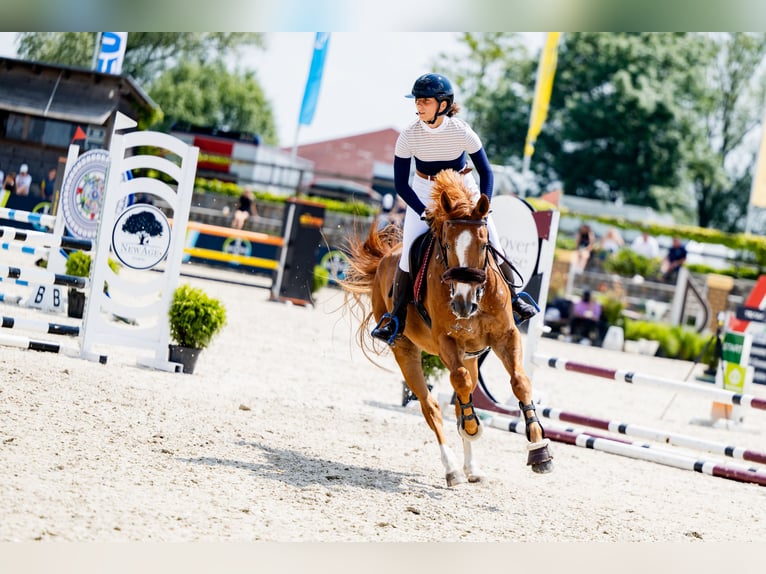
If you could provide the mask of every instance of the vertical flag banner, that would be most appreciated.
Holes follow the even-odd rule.
[[[762,126],[762,137],[758,154],[755,172],[752,182],[750,202],[753,207],[766,208],[766,114]]]
[[[97,61],[96,70],[100,72],[118,75],[122,73],[122,68],[127,42],[127,32],[102,32]]]
[[[524,171],[528,171],[530,159],[534,151],[534,145],[547,116],[550,98],[557,62],[557,54],[560,32],[548,32],[546,38],[545,44],[542,50],[538,67],[534,97],[531,111],[529,127],[524,146]]]
[[[317,32],[315,38],[313,55],[308,76],[301,108],[299,119],[299,125],[310,125],[313,120],[318,98],[322,77],[325,59],[330,36],[330,33],[324,32]]]

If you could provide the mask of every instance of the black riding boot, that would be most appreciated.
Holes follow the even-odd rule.
[[[503,261],[499,266],[500,270],[503,275],[512,295],[512,307],[517,325],[520,325],[535,315],[540,310],[529,296],[525,293],[529,300],[519,296],[513,284],[514,273],[510,265],[507,261]]]
[[[397,267],[393,284],[393,308],[391,312],[384,314],[380,321],[372,331],[371,335],[386,342],[393,347],[396,339],[404,333],[406,317],[410,296],[410,281],[409,272],[406,272]]]

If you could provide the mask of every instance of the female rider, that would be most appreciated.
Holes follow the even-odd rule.
[[[491,199],[493,190],[493,174],[480,138],[465,122],[454,117],[460,109],[454,102],[454,93],[450,81],[440,74],[427,73],[416,80],[409,98],[415,98],[417,119],[400,133],[395,146],[394,169],[394,182],[397,193],[407,204],[403,227],[402,252],[394,280],[392,311],[384,315],[371,334],[391,345],[404,332],[407,309],[410,298],[409,257],[410,248],[417,237],[428,230],[428,224],[421,218],[430,199],[430,192],[434,178],[441,170],[452,169],[463,175],[466,186],[478,197],[481,192]],[[536,306],[517,296],[512,282],[513,274],[510,263],[503,261],[500,268],[512,292],[513,310],[518,323],[524,322],[537,312]],[[488,217],[487,225],[490,241],[495,248],[500,249],[500,241],[492,219]],[[466,153],[469,155],[479,175],[479,186],[470,174],[471,168],[466,166]],[[416,172],[411,187],[409,181],[411,161],[414,156]]]

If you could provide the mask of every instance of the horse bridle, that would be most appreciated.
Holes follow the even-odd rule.
[[[464,283],[480,286],[477,292],[477,299],[481,299],[486,281],[487,276],[488,256],[489,243],[487,240],[482,247],[484,254],[484,263],[483,268],[469,267],[448,267],[447,254],[448,245],[446,247],[440,234],[438,241],[446,269],[441,278],[442,282],[449,283],[451,296],[454,295],[454,283]],[[446,220],[445,225],[457,224],[466,225],[487,225],[486,219],[474,220],[462,219]]]

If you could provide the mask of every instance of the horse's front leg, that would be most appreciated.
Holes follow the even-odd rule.
[[[536,473],[545,473],[553,471],[552,458],[548,446],[550,441],[545,438],[544,430],[536,414],[532,394],[532,385],[523,367],[522,346],[519,331],[514,329],[500,341],[493,344],[493,349],[504,365],[509,374],[512,390],[519,402],[521,414],[525,421],[527,440],[529,441],[527,463]]]
[[[435,434],[439,447],[441,461],[445,470],[445,476],[448,486],[453,486],[467,482],[459,466],[458,460],[451,448],[446,444],[443,426],[443,416],[437,400],[430,392],[423,374],[420,349],[408,339],[401,337],[393,349],[393,353],[408,386],[412,392],[416,396],[421,407],[421,411],[429,427]]]
[[[450,373],[450,381],[457,399],[455,407],[459,433],[466,440],[475,440],[481,435],[482,429],[472,404],[472,393],[476,383],[464,361],[464,351],[453,338],[443,334],[439,340],[440,357]]]

